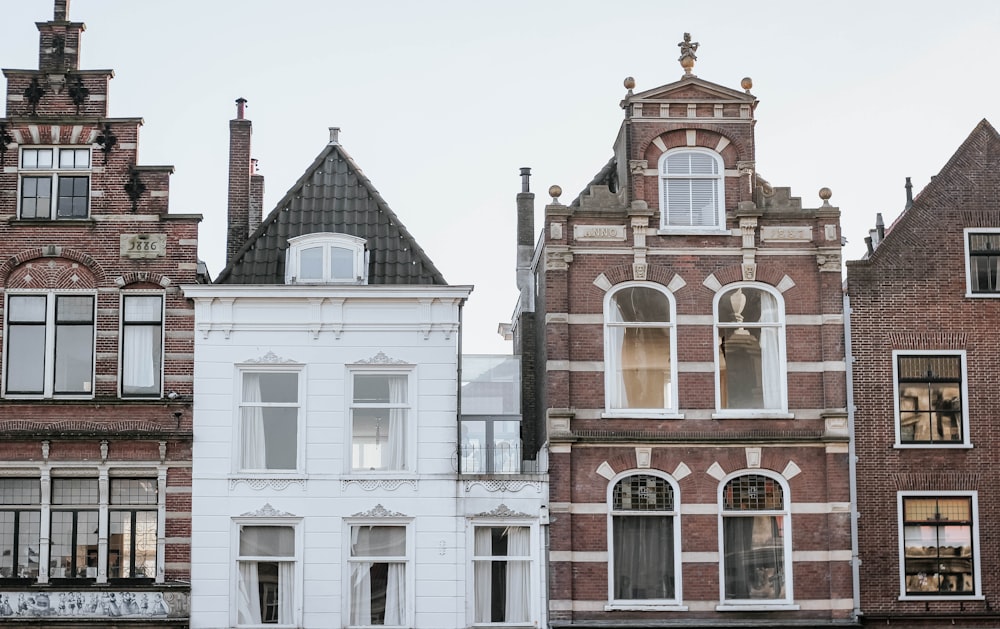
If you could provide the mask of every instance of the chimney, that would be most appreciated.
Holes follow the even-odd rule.
[[[237,108],[237,117],[229,122],[230,133],[229,166],[227,238],[226,257],[226,265],[230,263],[237,252],[247,240],[250,232],[251,180],[250,142],[252,131],[251,122],[244,118],[246,99],[241,97],[236,100]]]
[[[69,21],[69,0],[54,0],[53,20],[46,22],[40,22],[36,23],[40,35],[39,58],[39,70],[52,74],[79,70],[79,54],[81,35],[85,28],[84,23],[74,23]]]
[[[913,202],[911,177],[905,177],[906,200],[905,209],[910,209]]]
[[[264,197],[264,176],[258,173],[257,169],[258,159],[251,159],[250,194],[248,229],[248,234],[253,234],[261,223]]]
[[[533,288],[531,280],[531,262],[533,257],[534,241],[534,194],[530,192],[529,180],[531,175],[529,168],[523,166],[520,170],[521,182],[521,192],[516,196],[517,216],[517,251],[516,274],[517,286],[521,294],[520,300],[522,310],[533,311]]]

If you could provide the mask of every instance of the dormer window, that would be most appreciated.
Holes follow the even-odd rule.
[[[664,153],[659,160],[659,178],[661,221],[661,229],[673,231],[694,231],[715,230],[724,229],[724,167],[720,156],[713,151],[697,148],[682,148]]]
[[[367,284],[367,255],[365,249],[365,239],[339,233],[315,233],[288,239],[289,246],[286,262],[286,284],[334,283],[355,284]]]

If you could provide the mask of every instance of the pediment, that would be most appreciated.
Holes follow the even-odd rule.
[[[630,102],[653,101],[670,101],[677,100],[698,102],[715,101],[735,101],[753,103],[756,99],[752,94],[732,89],[694,77],[692,77],[637,93],[628,99]]]

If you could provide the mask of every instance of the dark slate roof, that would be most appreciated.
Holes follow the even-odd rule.
[[[617,177],[617,161],[616,157],[612,157],[577,196],[570,205],[572,207],[579,207],[581,199],[584,195],[590,193],[591,186],[598,185],[606,185],[614,191],[617,191],[618,184]]]
[[[215,280],[219,284],[285,284],[285,255],[288,238],[319,232],[337,232],[366,239],[370,258],[368,272],[368,284],[423,284],[446,285],[444,278],[354,161],[339,144],[329,144],[248,239]]]

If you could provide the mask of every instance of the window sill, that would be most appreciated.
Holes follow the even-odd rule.
[[[953,601],[957,600],[961,601],[986,600],[985,596],[981,594],[972,594],[968,595],[954,594],[948,595],[936,595],[932,596],[906,595],[901,596],[896,600],[903,601],[919,601],[923,602],[930,601]]]
[[[721,604],[716,606],[716,611],[723,612],[735,612],[792,611],[799,611],[800,605],[789,603],[756,603],[746,602],[748,603],[728,604]]]
[[[95,396],[91,394],[74,395],[64,394],[46,396],[43,394],[28,394],[6,393],[2,399],[11,400],[65,401],[94,400]]]
[[[732,235],[731,230],[717,227],[685,227],[669,228],[661,226],[657,231],[657,235],[700,235],[723,236],[728,236]]]
[[[916,449],[925,450],[929,449],[933,450],[948,449],[973,449],[972,445],[968,443],[958,442],[941,442],[919,443],[900,443],[898,442],[894,444],[894,449],[907,450]]]
[[[994,293],[966,293],[965,297],[975,299],[995,299],[1000,298],[1000,292],[996,292]]]
[[[718,411],[712,414],[711,418],[715,420],[736,419],[794,419],[794,414],[789,412],[781,411],[751,410],[727,410],[725,411]]]
[[[72,224],[95,224],[94,218],[88,216],[80,218],[58,218],[54,219],[48,218],[19,218],[10,220],[8,224],[15,225],[36,226],[40,224],[59,224],[63,225]]]
[[[675,612],[685,612],[689,610],[688,606],[675,603],[612,603],[604,606],[604,611],[652,611]]]
[[[670,411],[635,410],[617,409],[615,410],[606,410],[601,415],[601,419],[662,419],[681,420],[685,418],[684,414]]]

